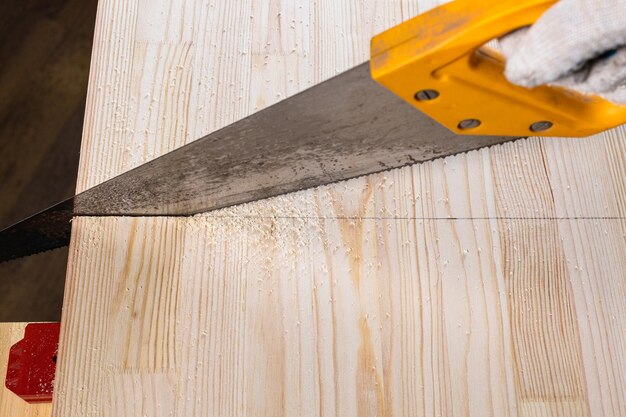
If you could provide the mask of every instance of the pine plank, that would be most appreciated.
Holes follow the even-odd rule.
[[[626,415],[626,238],[626,132],[621,128],[587,140],[529,139],[188,218],[77,218],[73,223],[54,407],[54,416],[267,415],[617,416]],[[80,168],[80,191],[327,78],[367,59],[369,36],[432,6],[436,2],[396,1],[186,1],[102,0],[99,6]]]

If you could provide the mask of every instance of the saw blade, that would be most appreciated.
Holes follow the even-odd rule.
[[[81,193],[0,232],[0,262],[52,249],[69,243],[72,216],[187,216],[304,189],[505,142],[517,138],[498,136],[459,136],[440,125],[399,98],[371,79],[368,61],[339,75]]]

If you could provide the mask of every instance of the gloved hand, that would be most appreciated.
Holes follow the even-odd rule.
[[[542,84],[551,84],[560,85],[584,93],[596,94],[616,103],[626,104],[626,0],[561,0],[545,12],[531,27],[516,31],[500,39],[500,46],[507,59],[505,75],[512,83],[528,87],[532,87]]]

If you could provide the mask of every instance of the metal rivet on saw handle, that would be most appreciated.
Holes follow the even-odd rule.
[[[417,92],[414,97],[418,101],[425,101],[432,100],[438,97],[439,96],[439,92],[435,90],[429,89],[425,89]]]
[[[533,132],[541,132],[547,130],[553,126],[553,123],[549,121],[538,121],[530,125],[529,129]]]
[[[477,119],[464,119],[458,123],[457,127],[462,130],[466,130],[478,127],[481,123],[481,121]]]

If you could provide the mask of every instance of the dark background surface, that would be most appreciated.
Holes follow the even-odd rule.
[[[75,188],[89,67],[97,4],[97,0],[2,0],[0,4],[0,229],[72,195]],[[0,264],[0,321],[59,321],[68,250],[63,248],[26,258]]]

